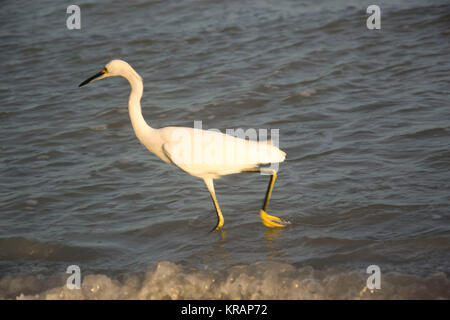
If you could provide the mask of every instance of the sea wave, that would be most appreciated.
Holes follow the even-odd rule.
[[[271,262],[260,262],[233,266],[227,269],[193,269],[168,261],[162,261],[150,267],[146,272],[128,274],[114,277],[103,274],[90,274],[83,277],[80,289],[70,289],[65,285],[68,274],[61,274],[49,278],[41,275],[9,275],[0,279],[0,299],[7,299],[205,299],[450,299],[450,283],[447,275],[441,272],[425,277],[395,273],[382,274],[380,289],[369,290],[366,285],[368,276],[363,269],[349,271],[333,269],[318,270],[309,266],[299,267],[290,264]]]

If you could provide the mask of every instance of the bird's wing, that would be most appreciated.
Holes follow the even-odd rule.
[[[164,154],[167,158],[169,161],[169,163],[173,163],[172,159],[171,158],[167,148],[166,149],[166,145],[168,146],[167,142],[166,144],[165,142],[162,146],[162,150]]]
[[[215,177],[234,173],[238,173],[244,170],[257,167],[262,163],[273,163],[285,161],[285,153],[272,144],[265,141],[261,142],[243,139],[221,133],[216,131],[202,130],[192,128],[166,127],[163,133],[163,152],[172,162],[183,170],[195,176],[202,177],[208,176]]]

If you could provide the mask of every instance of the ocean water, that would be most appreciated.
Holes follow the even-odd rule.
[[[357,1],[198,1],[78,1],[81,11],[81,30],[68,30],[66,24],[68,3],[57,1],[15,1],[0,3],[0,299],[326,299],[450,299],[450,271],[450,6],[447,1],[380,1],[382,30],[367,30],[367,4]],[[126,105],[130,88],[124,79],[106,79],[78,89],[78,83],[101,70],[110,59],[126,59],[144,79],[143,113],[149,124],[157,128],[171,125],[192,127],[199,120],[205,129],[259,128],[279,130],[279,147],[287,153],[286,161],[281,164],[268,212],[293,222],[285,229],[267,229],[258,216],[269,178],[249,173],[224,177],[215,181],[216,192],[226,221],[222,232],[209,232],[217,220],[205,183],[161,161],[140,145],[132,130]],[[81,269],[81,290],[70,290],[65,286],[70,264]],[[378,265],[381,271],[381,289],[366,289],[369,265]]]

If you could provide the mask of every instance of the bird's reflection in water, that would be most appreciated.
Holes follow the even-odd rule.
[[[272,260],[283,262],[287,262],[286,255],[284,251],[282,250],[281,237],[284,230],[280,228],[267,228],[264,235],[267,249],[267,257]]]
[[[229,267],[233,267],[238,262],[233,258],[234,250],[230,249],[232,238],[227,239],[227,232],[222,229],[213,232],[210,234],[216,238],[209,247],[208,253],[202,255],[201,259],[201,263],[208,264],[216,264]],[[264,250],[264,244],[265,246],[265,254],[268,260],[283,263],[292,263],[283,249],[283,233],[286,229],[276,228],[266,228],[264,235],[264,240],[261,236],[261,245],[261,250]]]
[[[207,254],[206,258],[209,262],[213,261],[217,263],[218,262],[225,265],[229,266],[233,266],[233,260],[228,251],[225,247],[226,240],[226,236],[227,232],[222,229],[220,229],[213,232],[213,235],[217,237],[217,238],[211,247],[211,253]]]
[[[219,230],[220,232],[220,234],[219,234],[221,242],[220,242],[222,245],[222,247],[226,238],[226,231],[225,231],[221,229]]]

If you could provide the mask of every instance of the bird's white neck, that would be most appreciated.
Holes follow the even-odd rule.
[[[142,144],[146,145],[145,141],[146,142],[151,134],[153,130],[146,122],[142,114],[141,106],[140,102],[143,92],[143,83],[141,78],[131,67],[123,76],[129,81],[131,88],[131,92],[129,98],[129,114],[130,118],[135,134]]]

